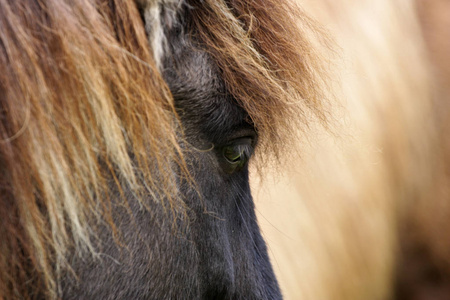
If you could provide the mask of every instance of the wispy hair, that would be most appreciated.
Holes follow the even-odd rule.
[[[14,1],[0,0],[0,162],[0,299],[57,297],[59,270],[66,266],[65,257],[70,247],[83,254],[86,249],[94,254],[92,220],[100,220],[115,230],[111,212],[110,191],[113,185],[120,192],[125,184],[148,209],[145,199],[166,200],[170,206],[176,199],[176,181],[180,173],[188,176],[180,144],[184,132],[175,111],[172,96],[158,69],[139,10],[134,2],[113,0],[49,0],[43,1],[21,0]],[[323,120],[322,67],[309,40],[318,29],[296,7],[282,1],[205,1],[188,1],[192,24],[201,46],[212,55],[220,69],[228,90],[248,113],[261,138],[261,148],[277,153],[280,145],[290,137],[292,125],[306,124],[313,114]],[[152,5],[161,5],[160,1],[148,1]],[[128,200],[122,195],[125,206]]]

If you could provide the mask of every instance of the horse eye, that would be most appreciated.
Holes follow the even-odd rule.
[[[253,142],[251,138],[241,138],[233,141],[229,144],[223,147],[221,151],[225,162],[221,165],[226,173],[230,174],[240,170],[245,166],[249,159],[252,153],[253,149],[252,142]]]
[[[241,145],[236,145],[234,146],[228,146],[224,147],[223,152],[224,157],[228,160],[229,163],[233,164],[241,162],[245,159],[245,150],[243,146]]]

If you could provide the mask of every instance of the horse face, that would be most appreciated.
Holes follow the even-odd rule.
[[[248,162],[257,143],[257,135],[245,111],[228,92],[220,71],[213,59],[195,35],[195,28],[189,28],[189,10],[194,9],[171,2],[164,7],[144,6],[142,12],[154,53],[162,74],[174,97],[175,105],[184,130],[185,158],[192,178],[188,180],[179,179],[179,195],[185,205],[183,212],[169,209],[155,199],[150,200],[150,209],[144,210],[129,192],[127,196],[130,201],[131,215],[117,202],[114,209],[115,222],[122,234],[125,247],[117,246],[110,229],[106,226],[99,231],[99,260],[74,259],[72,265],[79,280],[66,279],[63,284],[63,299],[279,299],[281,296],[256,219],[253,202],[249,187]]]

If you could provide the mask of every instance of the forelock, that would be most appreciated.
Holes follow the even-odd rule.
[[[137,3],[144,21],[146,31],[148,36],[150,49],[152,49],[154,59],[158,68],[161,68],[162,60],[164,53],[167,49],[167,41],[164,30],[171,27],[177,22],[177,14],[182,8],[185,3],[185,0],[138,0]]]

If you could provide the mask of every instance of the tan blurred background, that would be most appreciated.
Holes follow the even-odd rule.
[[[287,166],[281,174],[273,172],[261,183],[256,177],[252,178],[253,188],[259,219],[280,284],[286,299],[337,299],[342,300],[365,299],[450,299],[450,202],[449,192],[450,148],[449,102],[450,88],[450,1],[438,0],[296,0],[299,4],[328,31],[335,43],[333,50],[327,49],[330,59],[330,85],[336,98],[332,110],[332,130],[312,126],[307,137],[298,141],[299,156],[286,157]]]

